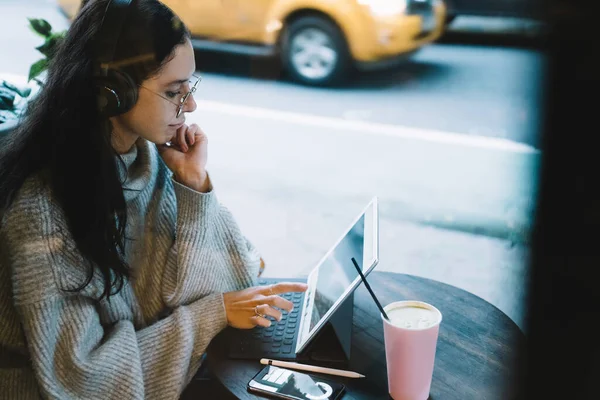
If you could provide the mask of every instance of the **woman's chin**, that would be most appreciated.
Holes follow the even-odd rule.
[[[165,134],[165,138],[163,138],[160,144],[165,145],[169,145],[173,140],[175,136],[173,134],[169,133],[168,132],[166,136]]]

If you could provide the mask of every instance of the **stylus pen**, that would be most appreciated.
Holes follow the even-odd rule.
[[[351,378],[364,378],[365,376],[356,372],[322,367],[304,364],[289,362],[267,359],[264,358],[260,360],[260,364],[267,365],[271,365],[279,367],[319,373],[340,376]]]

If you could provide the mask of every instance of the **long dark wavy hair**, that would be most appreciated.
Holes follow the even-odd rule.
[[[21,124],[10,136],[0,154],[0,218],[10,205],[16,193],[31,174],[38,173],[43,176],[63,210],[70,232],[80,252],[91,264],[86,281],[75,291],[80,291],[91,283],[95,271],[101,272],[104,282],[103,297],[109,298],[121,290],[124,280],[130,276],[130,269],[125,260],[124,253],[127,216],[123,185],[119,175],[118,162],[123,162],[111,145],[112,126],[109,119],[99,114],[94,88],[95,52],[94,43],[98,36],[109,0],[86,0],[82,5],[50,64],[45,84],[35,100],[30,103]],[[145,61],[121,68],[138,85],[161,70],[162,66],[172,59],[175,48],[189,39],[189,32],[171,10],[157,0],[133,0],[128,11],[128,16],[118,40],[114,60],[141,59]],[[153,59],[143,58],[148,54],[154,54]]]

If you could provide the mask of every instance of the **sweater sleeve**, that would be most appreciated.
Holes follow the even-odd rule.
[[[102,326],[94,302],[83,296],[55,296],[30,304],[23,304],[18,307],[40,390],[46,398],[59,399],[178,399],[193,372],[199,364],[202,354],[213,337],[226,326],[221,295],[213,294],[189,305],[176,308],[170,316],[136,332],[133,322],[123,319],[109,327]]]
[[[130,282],[126,281],[120,292],[107,299],[98,300],[104,283],[96,274],[90,284],[80,291],[71,290],[85,281],[87,265],[66,232],[66,226],[52,216],[55,209],[48,200],[48,196],[36,193],[36,189],[28,188],[22,199],[15,203],[0,232],[0,238],[3,242],[2,260],[9,269],[12,283],[12,299],[19,318],[40,392],[45,398],[66,399],[177,399],[196,370],[209,343],[227,324],[222,294],[212,293],[187,305],[175,307],[170,315],[151,324],[144,323],[136,312],[138,305]]]
[[[176,237],[168,259],[164,275],[164,295],[167,305],[172,306],[186,304],[212,292],[223,292],[239,290],[255,285],[260,267],[260,256],[255,248],[241,232],[230,211],[219,203],[214,192],[199,193],[172,180],[177,202]]]

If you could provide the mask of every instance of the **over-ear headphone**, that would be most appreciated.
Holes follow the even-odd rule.
[[[129,10],[132,0],[109,0],[95,44],[95,68],[94,75],[98,107],[101,114],[108,117],[119,115],[128,111],[136,104],[138,96],[138,87],[128,74],[121,71],[113,66],[117,44]]]

